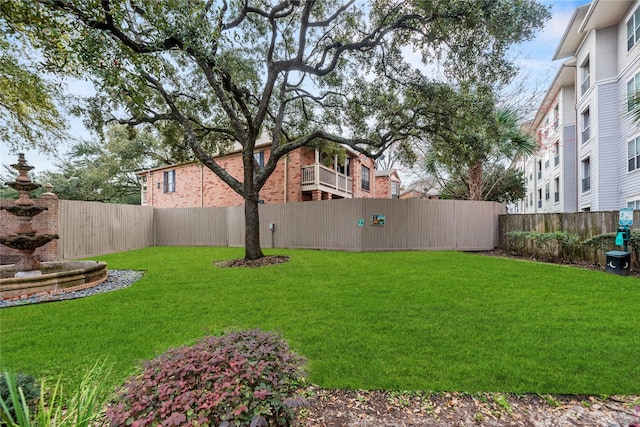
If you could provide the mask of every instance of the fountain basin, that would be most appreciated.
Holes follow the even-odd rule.
[[[0,299],[9,299],[41,293],[59,292],[83,289],[98,285],[107,278],[107,272],[106,263],[94,261],[75,261],[71,262],[60,261],[56,262],[42,262],[40,270],[43,274],[24,277],[14,277],[17,272],[15,264],[0,266]]]

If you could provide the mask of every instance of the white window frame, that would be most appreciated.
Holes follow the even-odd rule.
[[[396,199],[398,199],[400,195],[400,182],[396,181],[391,181],[391,198]]]
[[[265,163],[265,154],[264,150],[262,151],[254,152],[253,156],[260,170],[264,169]]]
[[[176,189],[176,169],[171,170],[163,172],[163,193],[174,193]]]
[[[591,122],[590,117],[590,106],[587,106],[580,114],[581,136],[581,143],[584,144],[591,139],[590,122]],[[585,122],[585,118],[587,119]],[[586,134],[586,139],[585,137]]]
[[[640,41],[640,5],[634,11],[626,22],[627,49],[627,52],[631,51],[634,45]]]
[[[580,160],[580,166],[581,170],[580,173],[581,178],[580,182],[581,184],[580,188],[582,193],[586,193],[591,191],[591,156],[587,156]],[[589,179],[589,188],[585,190],[585,185],[586,179]],[[588,164],[589,168],[585,168],[586,164]],[[584,172],[589,171],[588,175]]]
[[[640,136],[636,136],[635,138],[630,139],[627,143],[627,172],[629,173],[633,172],[640,171]]]
[[[371,185],[371,170],[369,167],[362,165],[361,174],[361,188],[366,191],[370,191]],[[366,176],[366,181],[365,178],[365,174]],[[366,175],[365,173],[366,170]]]
[[[627,198],[627,206],[628,208],[632,208],[635,210],[640,210],[640,195],[638,195]]]
[[[591,86],[590,77],[591,73],[590,72],[590,60],[589,56],[587,56],[580,67],[581,73],[580,71],[581,85],[581,96],[585,95]]]
[[[627,112],[633,112],[636,108],[636,99],[638,98],[640,90],[640,72],[637,72],[632,78],[627,81]]]

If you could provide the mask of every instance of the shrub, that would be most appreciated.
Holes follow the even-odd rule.
[[[144,364],[142,373],[127,380],[123,388],[107,410],[107,417],[113,426],[129,425],[136,427],[160,424],[164,426],[184,425],[248,426],[269,425],[282,426],[289,425],[294,416],[292,408],[297,401],[292,399],[303,376],[304,359],[291,352],[287,342],[274,333],[251,330],[218,337],[214,336],[206,337],[194,346],[173,349]]]
[[[631,234],[629,242],[629,245],[635,254],[636,261],[640,266],[640,229],[633,229],[635,230],[631,230]]]
[[[2,412],[0,419],[5,421],[22,419],[26,410],[28,415],[34,409],[40,394],[40,387],[34,376],[23,374],[12,374],[7,372],[2,374],[0,378],[0,412]]]
[[[553,260],[560,252],[561,247],[560,238],[559,240],[561,232],[549,232],[547,233],[531,233],[531,238],[536,246],[539,248],[543,257],[548,260]]]
[[[64,397],[60,379],[52,389],[45,390],[44,382],[40,386],[34,400],[26,397],[25,389],[18,384],[20,376],[5,372],[4,378],[7,394],[0,396],[0,418],[8,427],[81,427],[98,426],[104,417],[103,411],[104,401],[101,396],[106,392],[106,382],[110,372],[103,363],[99,362],[89,371],[84,375],[80,384],[73,395],[68,399]],[[11,414],[8,409],[8,401],[15,409]],[[37,400],[37,404],[33,404]]]
[[[604,234],[596,235],[582,242],[583,247],[588,248],[592,253],[595,266],[598,265],[598,252],[605,250],[611,250],[615,245],[615,233],[606,233]]]
[[[582,246],[579,235],[565,232],[557,232],[555,234],[560,246],[562,258],[570,263],[574,261],[575,256]]]
[[[506,233],[506,239],[507,247],[508,251],[519,256],[524,255],[526,251],[527,243],[530,238],[531,233],[527,231],[513,231]]]

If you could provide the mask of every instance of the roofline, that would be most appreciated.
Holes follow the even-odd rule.
[[[572,54],[561,56],[560,57],[560,53],[565,44],[574,27],[579,16],[582,12],[586,10],[587,15],[593,4],[591,4],[587,4],[577,7],[574,12],[565,29],[565,31],[552,57],[552,61],[553,60],[563,59],[573,55]],[[584,22],[584,18],[582,18],[581,27]],[[580,43],[584,37],[584,35],[580,39]],[[577,31],[577,33],[581,33],[581,31]]]
[[[575,68],[576,65],[573,59],[569,59],[562,64],[559,68],[555,76],[543,98],[534,118],[531,122],[532,129],[536,129],[546,114],[548,109],[543,108],[547,102],[551,99],[554,94],[559,91],[562,86],[559,86],[558,83],[564,71],[568,68]]]
[[[145,169],[134,173],[137,175],[144,175],[148,173],[153,172],[160,170],[174,168],[180,166],[188,165],[193,164],[200,163],[199,161],[196,160],[187,162],[165,165],[149,169]],[[224,153],[223,155],[218,155],[212,156],[215,158],[225,157],[234,154],[240,153],[244,150],[240,147]],[[256,141],[255,148],[262,148],[270,145],[271,141],[267,138]],[[347,145],[340,144],[347,152],[357,157],[361,154],[361,153]],[[301,148],[313,149],[312,147],[302,146]]]

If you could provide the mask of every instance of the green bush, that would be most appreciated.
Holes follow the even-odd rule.
[[[574,261],[576,255],[582,246],[579,235],[565,232],[556,232],[556,238],[559,242],[561,253],[562,259],[570,263]]]
[[[548,260],[553,260],[561,253],[561,246],[562,232],[549,232],[547,233],[531,233],[530,236],[535,246],[539,248],[540,252],[539,252],[542,257]]]
[[[598,253],[601,251],[611,250],[615,245],[615,239],[616,233],[606,233],[594,236],[582,242],[582,246],[592,252],[593,260],[595,265],[598,265]]]
[[[26,397],[24,388],[18,385],[19,376],[6,372],[3,378],[6,388],[6,395],[0,396],[0,418],[5,425],[12,427],[80,427],[98,426],[104,417],[102,395],[106,390],[106,381],[110,372],[104,365],[99,363],[86,373],[75,393],[68,400],[64,396],[60,380],[56,383],[54,387],[45,393],[44,381],[40,386],[36,398],[36,405],[31,399]],[[13,408],[13,412],[9,411],[9,402]]]
[[[129,379],[107,410],[107,417],[113,425],[129,425],[136,427],[155,425],[173,426],[184,425],[251,426],[265,425],[288,426],[294,418],[293,406],[300,402],[293,398],[304,375],[302,369],[304,359],[291,352],[287,343],[276,334],[252,330],[218,337],[214,336],[206,337],[194,346],[173,349],[144,364],[142,373]]]
[[[631,234],[629,242],[630,247],[634,253],[635,255],[636,261],[640,266],[640,229],[633,229],[635,230],[631,230]]]
[[[4,373],[0,378],[0,400],[4,405],[0,404],[0,411],[3,412],[1,419],[5,419],[9,418],[13,420],[18,419],[18,415],[15,410],[22,411],[22,406],[26,405],[28,410],[32,411],[36,408],[37,401],[40,395],[40,387],[35,377],[25,374],[17,374],[13,375],[9,373]],[[18,390],[23,392],[21,397]]]
[[[506,233],[506,238],[507,250],[511,253],[519,256],[523,256],[526,252],[528,242],[530,238],[531,233],[528,231],[512,231]]]

